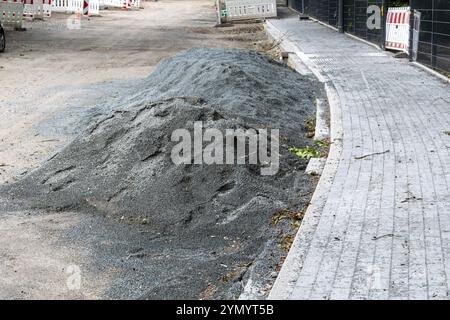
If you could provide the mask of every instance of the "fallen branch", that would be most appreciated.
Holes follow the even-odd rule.
[[[270,51],[275,48],[279,46],[282,42],[285,37],[286,37],[289,32],[290,31],[287,31],[283,34],[282,34],[278,40],[275,40],[273,44],[270,48],[262,50],[260,51],[266,52]]]
[[[384,154],[390,152],[390,150],[386,150],[382,152],[377,152],[369,154],[363,155],[364,156],[355,157],[355,159],[360,160],[358,159],[363,159],[367,157],[375,155],[379,155]]]
[[[371,239],[373,240],[376,240],[387,237],[394,237],[394,234],[386,234],[384,235],[379,236],[375,236]]]

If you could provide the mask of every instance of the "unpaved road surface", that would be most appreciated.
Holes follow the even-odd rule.
[[[118,99],[134,86],[133,80],[145,78],[160,60],[179,51],[193,47],[235,47],[250,48],[266,43],[261,24],[238,25],[225,28],[215,28],[215,15],[213,1],[202,0],[143,2],[144,9],[137,11],[101,11],[102,16],[81,20],[81,29],[69,29],[73,16],[57,13],[48,21],[25,22],[26,32],[7,31],[7,51],[0,56],[0,183],[10,183],[32,170],[70,140],[80,127],[78,114],[87,108]],[[122,267],[108,261],[113,251],[133,269],[135,261],[128,257],[141,248],[131,248],[122,240],[141,236],[125,226],[108,225],[98,217],[69,213],[34,215],[19,211],[13,214],[0,215],[0,298],[86,298],[121,297],[138,298],[142,293],[142,285],[149,281],[137,275],[129,284],[120,285],[121,277],[117,275]],[[120,293],[109,292],[113,281],[122,288]],[[71,230],[77,241],[69,239],[66,230]],[[77,280],[81,280],[81,289],[77,289]],[[100,249],[98,254],[93,247]]]
[[[63,145],[78,128],[78,114],[81,109],[117,100],[136,84],[131,80],[145,78],[160,60],[182,50],[194,47],[228,47],[253,48],[264,43],[266,39],[261,24],[246,24],[223,28],[213,28],[216,22],[213,1],[209,0],[143,2],[144,9],[137,11],[101,11],[102,16],[81,20],[81,29],[67,29],[74,16],[55,14],[50,20],[43,22],[38,21],[25,23],[26,32],[7,31],[7,51],[0,55],[0,142],[0,183],[7,181],[40,162],[59,146]]]
[[[26,23],[27,32],[7,32],[8,49],[0,58],[0,184],[10,184],[28,174],[70,141],[87,125],[85,115],[98,106],[122,103],[133,90],[137,82],[146,77],[160,60],[182,50],[194,47],[232,47],[258,49],[271,47],[258,23],[215,28],[215,16],[213,1],[165,1],[144,3],[144,10],[124,12],[118,11],[102,11],[102,16],[81,20],[81,29],[67,29],[72,17],[60,14],[47,21]],[[215,285],[203,278],[201,266],[191,264],[193,251],[182,247],[176,250],[162,239],[156,250],[147,250],[146,244],[155,237],[144,225],[140,227],[125,222],[121,223],[96,214],[65,211],[61,212],[31,211],[18,208],[0,213],[0,298],[38,299],[161,298],[234,298],[235,296],[217,294]],[[239,278],[249,265],[228,266],[218,265],[215,278]],[[172,275],[166,263],[173,257],[187,262],[184,274]],[[236,239],[226,239],[230,251],[236,250]],[[179,286],[184,278],[190,288]],[[309,194],[302,191],[306,202]],[[144,263],[151,258],[152,264]]]

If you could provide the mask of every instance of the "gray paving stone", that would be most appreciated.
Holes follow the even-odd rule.
[[[349,37],[335,32],[315,22],[298,20],[295,16],[268,21],[268,32],[274,35],[285,35],[282,45],[298,56],[322,82],[331,84],[338,94],[339,110],[332,110],[332,123],[340,127],[334,130],[343,134],[337,162],[327,162],[322,178],[328,183],[320,184],[314,204],[323,201],[320,210],[307,215],[271,293],[269,298],[284,299],[448,299],[450,280],[450,138],[445,132],[450,130],[450,85],[404,60],[395,59],[390,55]]]

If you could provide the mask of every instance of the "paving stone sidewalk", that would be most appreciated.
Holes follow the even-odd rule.
[[[331,119],[336,123],[342,123],[342,148],[320,214],[305,218],[305,225],[300,230],[295,243],[269,297],[273,299],[448,299],[450,280],[450,90],[449,84],[411,64],[405,59],[396,59],[390,54],[336,32],[313,21],[301,21],[293,15],[267,23],[284,35],[284,40],[304,54],[323,76],[331,82],[339,95],[341,119]]]

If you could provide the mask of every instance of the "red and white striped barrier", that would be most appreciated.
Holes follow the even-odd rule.
[[[410,7],[396,7],[394,8],[389,8],[386,19],[386,42],[385,44],[386,48],[396,50],[402,51],[408,53],[409,51],[410,27]]]
[[[22,28],[23,8],[23,3],[19,0],[2,0],[0,3],[0,20],[3,25],[7,25],[16,28]]]
[[[83,0],[83,6],[82,13],[84,16],[88,16],[89,14],[89,0]]]

